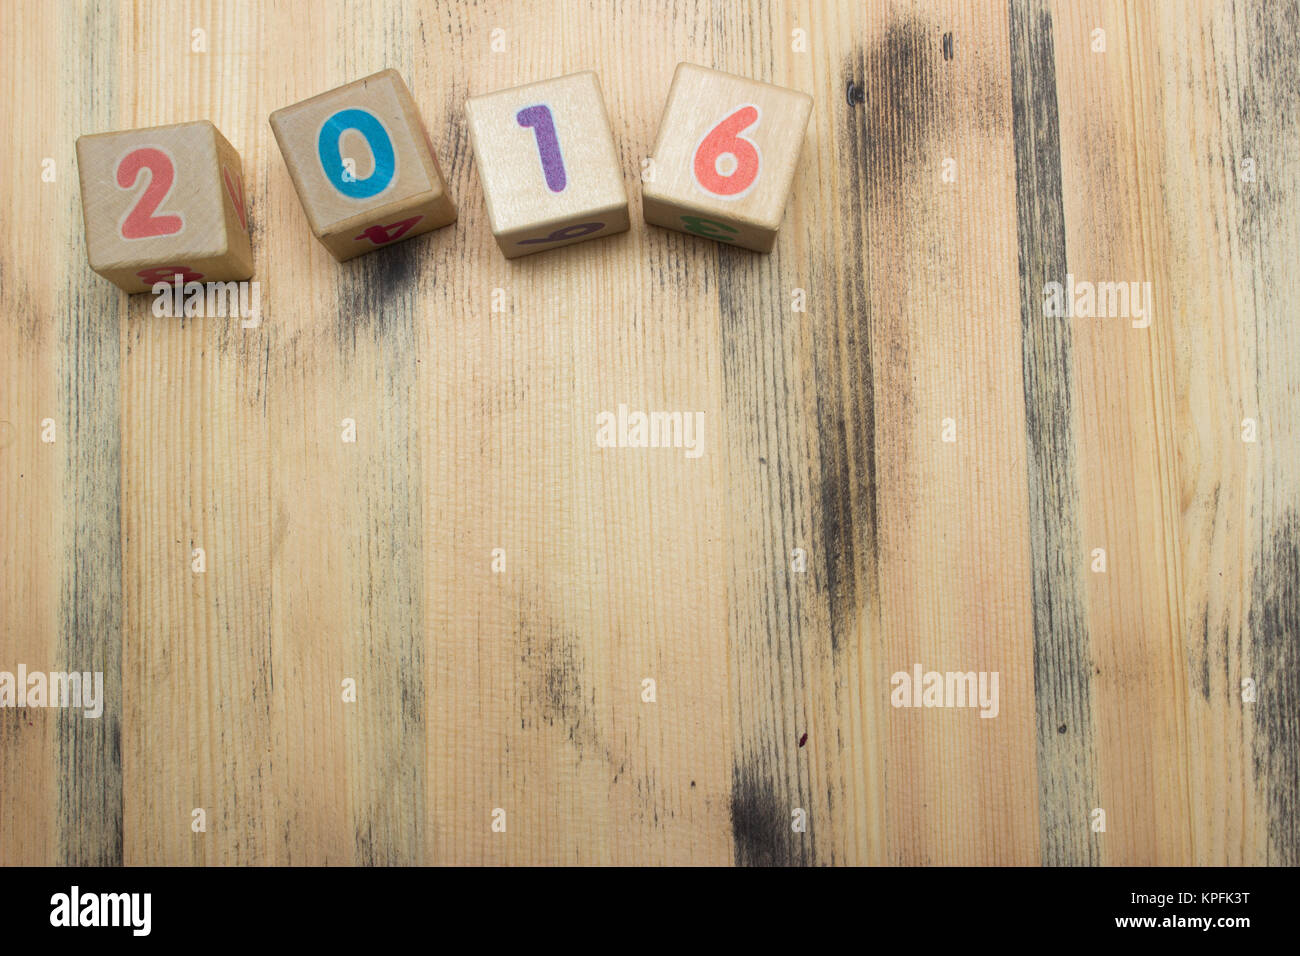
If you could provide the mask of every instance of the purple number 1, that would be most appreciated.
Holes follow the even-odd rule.
[[[548,188],[555,193],[565,189],[567,180],[564,164],[550,108],[546,105],[534,105],[518,111],[516,118],[520,126],[533,129],[543,171]]]

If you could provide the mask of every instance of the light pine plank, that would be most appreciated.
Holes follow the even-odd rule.
[[[511,262],[499,258],[489,232],[459,112],[450,116],[452,169],[469,254],[451,244],[425,280],[434,303],[421,379],[428,484],[427,515],[430,664],[430,786],[437,808],[436,858],[526,862],[724,861],[729,860],[724,551],[718,534],[720,460],[716,450],[694,462],[673,451],[611,452],[595,448],[595,415],[618,406],[705,411],[707,428],[719,428],[716,312],[709,287],[672,281],[680,267],[704,276],[715,269],[713,246],[643,230]],[[432,81],[452,110],[465,96],[588,67],[598,71],[630,187],[653,141],[658,113],[675,62],[661,49],[638,84],[617,67],[638,54],[637,26],[649,12],[635,6],[608,22],[580,17],[578,9],[542,4],[487,19],[456,54],[466,59],[464,90]],[[510,53],[491,54],[488,37],[495,26],[506,31]],[[640,702],[642,678],[657,681],[657,703]],[[506,573],[491,573],[491,550],[506,551]],[[506,833],[490,832],[495,808],[506,811]],[[491,312],[493,289],[505,295],[506,312]],[[692,9],[677,32],[688,49]],[[556,43],[524,42],[531,35],[550,35]],[[426,21],[426,35],[446,34]]]
[[[1259,461],[1250,461],[1251,553],[1253,574],[1246,624],[1250,641],[1243,667],[1262,689],[1257,706],[1246,719],[1252,730],[1251,765],[1256,793],[1266,816],[1267,846],[1260,837],[1245,843],[1249,858],[1277,866],[1300,864],[1300,585],[1300,484],[1295,463],[1300,460],[1299,390],[1300,334],[1295,319],[1295,303],[1300,300],[1300,278],[1295,267],[1300,244],[1300,196],[1297,151],[1300,146],[1300,121],[1295,108],[1300,87],[1295,71],[1288,68],[1300,53],[1300,38],[1291,26],[1300,18],[1300,4],[1232,5],[1233,53],[1240,79],[1241,151],[1265,171],[1262,183],[1249,190],[1241,183],[1236,194],[1243,256],[1254,310],[1253,409],[1248,388],[1242,391],[1243,418],[1255,412],[1264,429]]]
[[[1175,357],[1174,377],[1179,489],[1182,607],[1190,752],[1189,793],[1192,806],[1214,808],[1191,833],[1195,859],[1228,864],[1255,862],[1267,843],[1266,816],[1257,795],[1249,752],[1251,734],[1240,692],[1240,676],[1251,670],[1243,651],[1253,571],[1253,522],[1249,517],[1251,447],[1241,442],[1240,421],[1253,401],[1254,322],[1248,278],[1233,261],[1242,255],[1236,180],[1240,145],[1239,88],[1223,86],[1222,77],[1235,74],[1232,8],[1224,5],[1205,14],[1203,40],[1170,42],[1161,56],[1168,72],[1181,80],[1168,86],[1160,104],[1169,134],[1161,157],[1166,178],[1181,185],[1167,204],[1168,253],[1162,285],[1168,290],[1166,320],[1182,344]],[[1181,16],[1155,24],[1162,37],[1182,37],[1185,25]]]
[[[228,864],[268,862],[273,829],[271,719],[269,454],[266,419],[267,375],[266,329],[242,329],[239,321],[221,317],[157,318],[151,312],[152,296],[142,294],[123,307],[122,462],[126,617],[124,739],[126,864]],[[116,42],[122,63],[120,127],[131,128],[208,118],[242,155],[252,218],[257,220],[255,115],[245,104],[254,87],[243,66],[259,54],[258,34],[245,11],[211,3],[185,8],[125,5]],[[206,53],[190,49],[193,30],[207,31]],[[203,810],[206,832],[195,832],[194,809]],[[194,572],[195,549],[202,549],[205,571]],[[129,39],[148,40],[147,52]]]
[[[54,246],[29,240],[7,244],[0,272],[4,314],[5,404],[0,431],[4,467],[3,586],[0,667],[13,672],[23,663],[32,671],[78,670],[104,673],[105,713],[101,720],[87,720],[63,710],[0,710],[4,741],[0,758],[0,861],[113,865],[123,861],[123,789],[121,751],[122,547],[120,514],[119,299],[110,289],[84,282],[80,211],[72,146],[78,129],[114,120],[117,100],[107,93],[119,73],[111,50],[86,67],[86,87],[63,86],[64,63],[117,31],[116,10],[109,4],[46,5],[30,9],[11,6],[5,10],[6,58],[13,63],[20,48],[34,58],[27,68],[4,73],[8,102],[24,104],[8,127],[15,165],[2,215],[8,236],[32,236],[36,223],[70,237]],[[41,442],[42,420],[53,420],[55,442]],[[55,182],[41,181],[44,159],[54,159]]]
[[[914,671],[998,673],[999,714],[986,720],[975,710],[879,709],[885,737],[889,862],[948,864],[987,862],[1026,864],[1036,861],[1038,805],[1033,776],[994,771],[995,767],[1033,766],[1035,721],[1028,508],[1019,311],[1016,201],[1008,12],[1001,4],[976,4],[941,13],[897,8],[869,20],[862,52],[866,94],[860,129],[852,135],[861,153],[867,322],[853,330],[853,310],[839,310],[842,340],[858,342],[869,362],[874,467],[864,490],[876,499],[871,565],[879,583],[879,658],[867,694],[885,702],[891,673]],[[863,374],[851,353],[846,356],[846,378]],[[951,31],[953,56],[945,59],[942,37]]]
[[[60,313],[72,284],[46,279],[80,267],[81,244],[72,241],[50,250],[38,244],[7,244],[0,265],[0,303],[6,320],[0,324],[0,352],[5,360],[0,385],[0,609],[0,668],[14,673],[21,662],[34,669],[62,666],[59,638],[64,595],[62,587],[65,545],[71,529],[64,503],[65,488],[71,486],[65,449],[70,438],[67,393],[61,373],[68,325],[47,320]],[[53,711],[0,709],[0,862],[33,865],[54,862],[61,857],[58,808],[63,769],[57,758],[59,716]],[[62,143],[33,123],[9,128],[15,166],[23,172],[11,179],[14,202],[0,203],[0,222],[11,236],[30,213],[70,227],[79,218],[75,171],[66,161],[72,117],[61,121]],[[4,94],[12,100],[40,104],[47,112],[59,110],[56,63],[67,39],[57,33],[62,11],[51,3],[33,17],[13,4],[0,9],[0,28],[8,42],[22,42],[37,55],[31,70],[5,74]],[[53,184],[41,182],[42,160],[55,157],[57,178]],[[44,418],[55,419],[56,444],[40,441]]]
[[[1158,865],[1189,859],[1192,822],[1187,789],[1188,762],[1176,548],[1178,513],[1174,478],[1172,338],[1166,303],[1168,284],[1157,270],[1164,259],[1159,170],[1161,129],[1141,118],[1155,115],[1157,92],[1146,65],[1158,62],[1159,46],[1144,9],[1118,4],[1056,5],[1053,10],[1059,100],[1066,266],[1079,282],[1151,282],[1154,317],[1150,328],[1135,328],[1126,316],[1070,319],[1080,560],[1077,569],[1083,588],[1092,665],[1098,791],[1086,796],[1106,812],[1106,832],[1093,838],[1103,861]],[[1094,29],[1105,29],[1106,52],[1093,52]],[[1105,549],[1106,573],[1094,571],[1095,549]]]
[[[272,635],[277,739],[285,756],[283,781],[277,774],[278,862],[292,863],[408,864],[424,860],[426,735],[424,721],[420,469],[415,384],[418,355],[416,279],[422,259],[441,232],[339,266],[311,236],[301,209],[290,190],[283,160],[271,145],[264,166],[273,191],[267,216],[268,262],[295,264],[279,274],[267,265],[275,318],[269,327],[269,389],[277,398],[268,410],[272,469]],[[286,9],[262,24],[272,46],[291,32],[306,31],[281,87],[262,91],[270,108],[286,105],[390,66],[409,75],[413,22],[400,4],[364,4],[329,8],[304,23],[296,10]],[[343,681],[355,681],[355,704],[343,701]],[[345,419],[355,424],[355,443],[343,442]]]
[[[1191,765],[1189,787],[1197,824],[1191,833],[1196,861],[1237,865],[1245,863],[1296,863],[1296,639],[1297,609],[1295,541],[1296,483],[1294,264],[1297,249],[1295,151],[1300,135],[1293,107],[1297,81],[1284,64],[1296,54],[1296,37],[1283,24],[1298,12],[1295,4],[1262,5],[1223,3],[1203,8],[1198,42],[1184,41],[1184,19],[1163,16],[1154,27],[1167,42],[1164,70],[1177,80],[1166,85],[1160,106],[1169,135],[1164,145],[1167,202],[1169,312],[1179,346],[1174,354],[1182,603]],[[1259,424],[1258,442],[1243,442],[1242,421],[1249,417]],[[1259,684],[1258,701],[1242,701],[1243,677]],[[1255,163],[1255,181],[1245,178],[1247,158]]]

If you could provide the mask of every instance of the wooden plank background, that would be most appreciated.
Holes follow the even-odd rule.
[[[1295,0],[1219,2],[527,2],[12,2],[0,4],[0,132],[7,145],[0,237],[0,670],[103,670],[108,694],[101,720],[53,709],[0,709],[0,863],[1300,864],[1300,10]],[[158,318],[87,269],[73,147],[78,134],[210,118],[243,155],[264,322]],[[816,99],[778,249],[765,257],[643,224],[637,185],[676,63],[683,59],[797,88]],[[403,73],[423,113],[461,213],[455,226],[340,266],[313,240],[266,121],[271,110],[389,66]],[[599,71],[633,201],[631,233],[507,263],[490,237],[462,114],[465,97],[584,68]],[[617,407],[703,411],[705,454],[596,448],[594,416]],[[890,674],[924,668],[999,672],[1001,713],[890,707]],[[1152,283],[1154,321],[1043,317],[1042,287],[1066,277]]]

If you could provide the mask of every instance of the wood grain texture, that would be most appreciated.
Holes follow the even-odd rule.
[[[1019,0],[952,3],[406,3],[73,2],[0,4],[0,66],[12,163],[0,224],[0,670],[103,670],[105,712],[0,707],[0,862],[118,864],[692,863],[701,864],[1295,864],[1300,861],[1300,335],[1299,3],[1213,0],[1185,5]],[[162,319],[87,268],[73,143],[81,134],[203,119],[213,122],[241,155],[263,321]],[[766,256],[643,224],[639,183],[677,62],[692,62],[811,94],[815,102],[776,250]],[[408,82],[461,215],[455,225],[341,264],[315,242],[266,120],[272,110],[390,67]],[[464,118],[467,97],[585,70],[598,73],[631,206],[632,229],[605,240],[506,261],[491,234]],[[597,447],[596,418],[619,408],[703,413],[703,451]],[[1000,709],[891,707],[891,674],[924,670],[999,673]],[[1043,287],[1068,281],[1151,284],[1150,318],[1048,314]]]

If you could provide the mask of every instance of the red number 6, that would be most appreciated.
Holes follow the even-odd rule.
[[[745,105],[731,113],[704,136],[694,153],[693,172],[697,184],[707,192],[725,199],[738,198],[750,188],[758,178],[760,167],[760,156],[756,143],[739,135],[758,123],[760,116],[757,106]],[[735,167],[725,171],[719,169],[719,161],[730,155]]]

